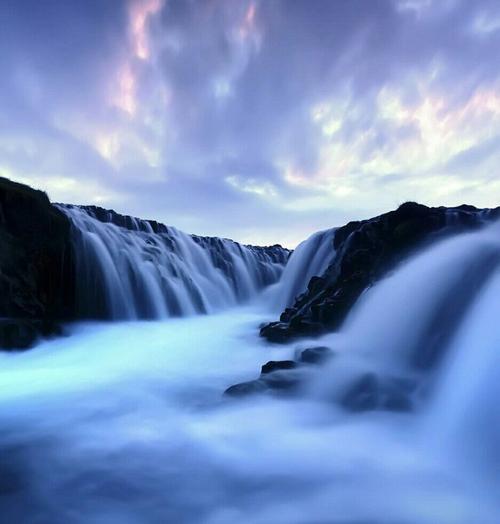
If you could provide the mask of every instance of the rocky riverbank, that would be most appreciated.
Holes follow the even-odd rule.
[[[0,346],[10,349],[24,349],[32,346],[38,337],[57,332],[56,323],[73,317],[74,291],[73,263],[70,236],[70,222],[64,214],[52,206],[46,194],[23,185],[0,177],[0,318]]]

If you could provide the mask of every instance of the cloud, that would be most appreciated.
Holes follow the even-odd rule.
[[[500,74],[495,60],[500,51],[500,9],[497,1],[421,0],[319,0],[315,1],[209,0],[48,1],[6,0],[0,24],[0,66],[3,80],[0,86],[0,173],[48,189],[53,199],[104,204],[122,211],[155,218],[192,232],[230,236],[244,241],[296,243],[312,231],[390,209],[406,199],[417,199],[430,204],[457,204],[463,200],[480,205],[497,205],[496,147],[500,138]]]

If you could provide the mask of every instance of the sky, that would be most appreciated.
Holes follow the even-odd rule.
[[[126,214],[155,219],[191,233],[222,236],[248,243],[294,246],[313,232],[387,211],[410,199],[430,205],[472,204],[489,207],[500,205],[500,1],[491,0],[0,0],[0,175],[46,190],[53,201],[101,205]]]

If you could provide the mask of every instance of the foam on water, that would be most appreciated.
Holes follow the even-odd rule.
[[[297,398],[252,397],[235,403],[220,395],[229,384],[257,377],[259,366],[267,360],[290,358],[309,341],[281,346],[268,345],[256,336],[263,314],[258,310],[236,308],[226,313],[162,321],[78,324],[70,327],[71,336],[42,343],[36,350],[16,355],[0,354],[0,425],[4,428],[1,442],[0,513],[7,522],[86,523],[271,523],[498,524],[498,445],[500,418],[495,404],[498,397],[500,286],[500,236],[496,227],[444,241],[416,256],[364,294],[341,331],[313,342],[330,344],[337,353],[328,366],[319,369]],[[423,383],[421,402],[412,413],[369,412],[352,414],[342,410],[335,401],[349,378],[367,370],[417,378]],[[432,372],[424,366],[429,358],[433,363]]]
[[[379,413],[348,415],[331,403],[308,396],[294,400],[253,398],[239,402],[224,401],[220,394],[227,385],[256,376],[259,365],[271,358],[291,358],[295,346],[279,347],[266,345],[254,336],[261,317],[258,313],[245,310],[220,315],[155,322],[75,326],[71,337],[45,343],[38,350],[18,356],[1,355],[2,396],[0,422],[5,429],[2,439],[2,471],[13,487],[0,498],[0,509],[12,522],[119,523],[201,522],[216,523],[277,523],[344,522],[448,524],[494,523],[498,510],[491,492],[451,459],[429,451],[417,436],[421,430],[420,415]],[[29,497],[31,505],[21,502]]]

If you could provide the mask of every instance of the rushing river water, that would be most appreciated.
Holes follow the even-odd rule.
[[[149,321],[75,324],[67,327],[69,336],[44,342],[31,352],[0,355],[0,521],[7,523],[52,524],[162,524],[166,523],[251,524],[499,524],[498,490],[500,486],[500,416],[498,411],[500,356],[500,241],[497,227],[446,240],[419,254],[363,295],[339,333],[282,346],[271,345],[258,338],[258,325],[269,317],[270,290],[252,304],[209,315]],[[264,361],[289,359],[310,343],[328,345],[337,353],[331,362],[308,375],[298,395],[290,399],[263,395],[234,400],[221,396],[226,386],[256,377]],[[353,414],[340,407],[338,399],[351,379],[366,371],[414,380],[419,384],[412,412],[367,411]],[[300,264],[297,260],[283,276],[286,282]],[[296,251],[309,258],[312,251],[304,248]],[[432,372],[425,368],[432,361]]]
[[[269,359],[291,357],[295,347],[269,347],[254,335],[261,317],[255,312],[243,309],[226,314],[156,322],[73,326],[71,337],[45,343],[33,352],[1,358],[2,396],[1,400],[2,458],[0,508],[3,522],[52,523],[284,523],[497,523],[498,508],[492,479],[482,477],[479,470],[434,446],[433,439],[441,434],[441,421],[428,414],[369,413],[348,415],[330,403],[309,394],[297,399],[253,398],[236,402],[223,399],[220,394],[229,384],[255,376],[261,363]]]

